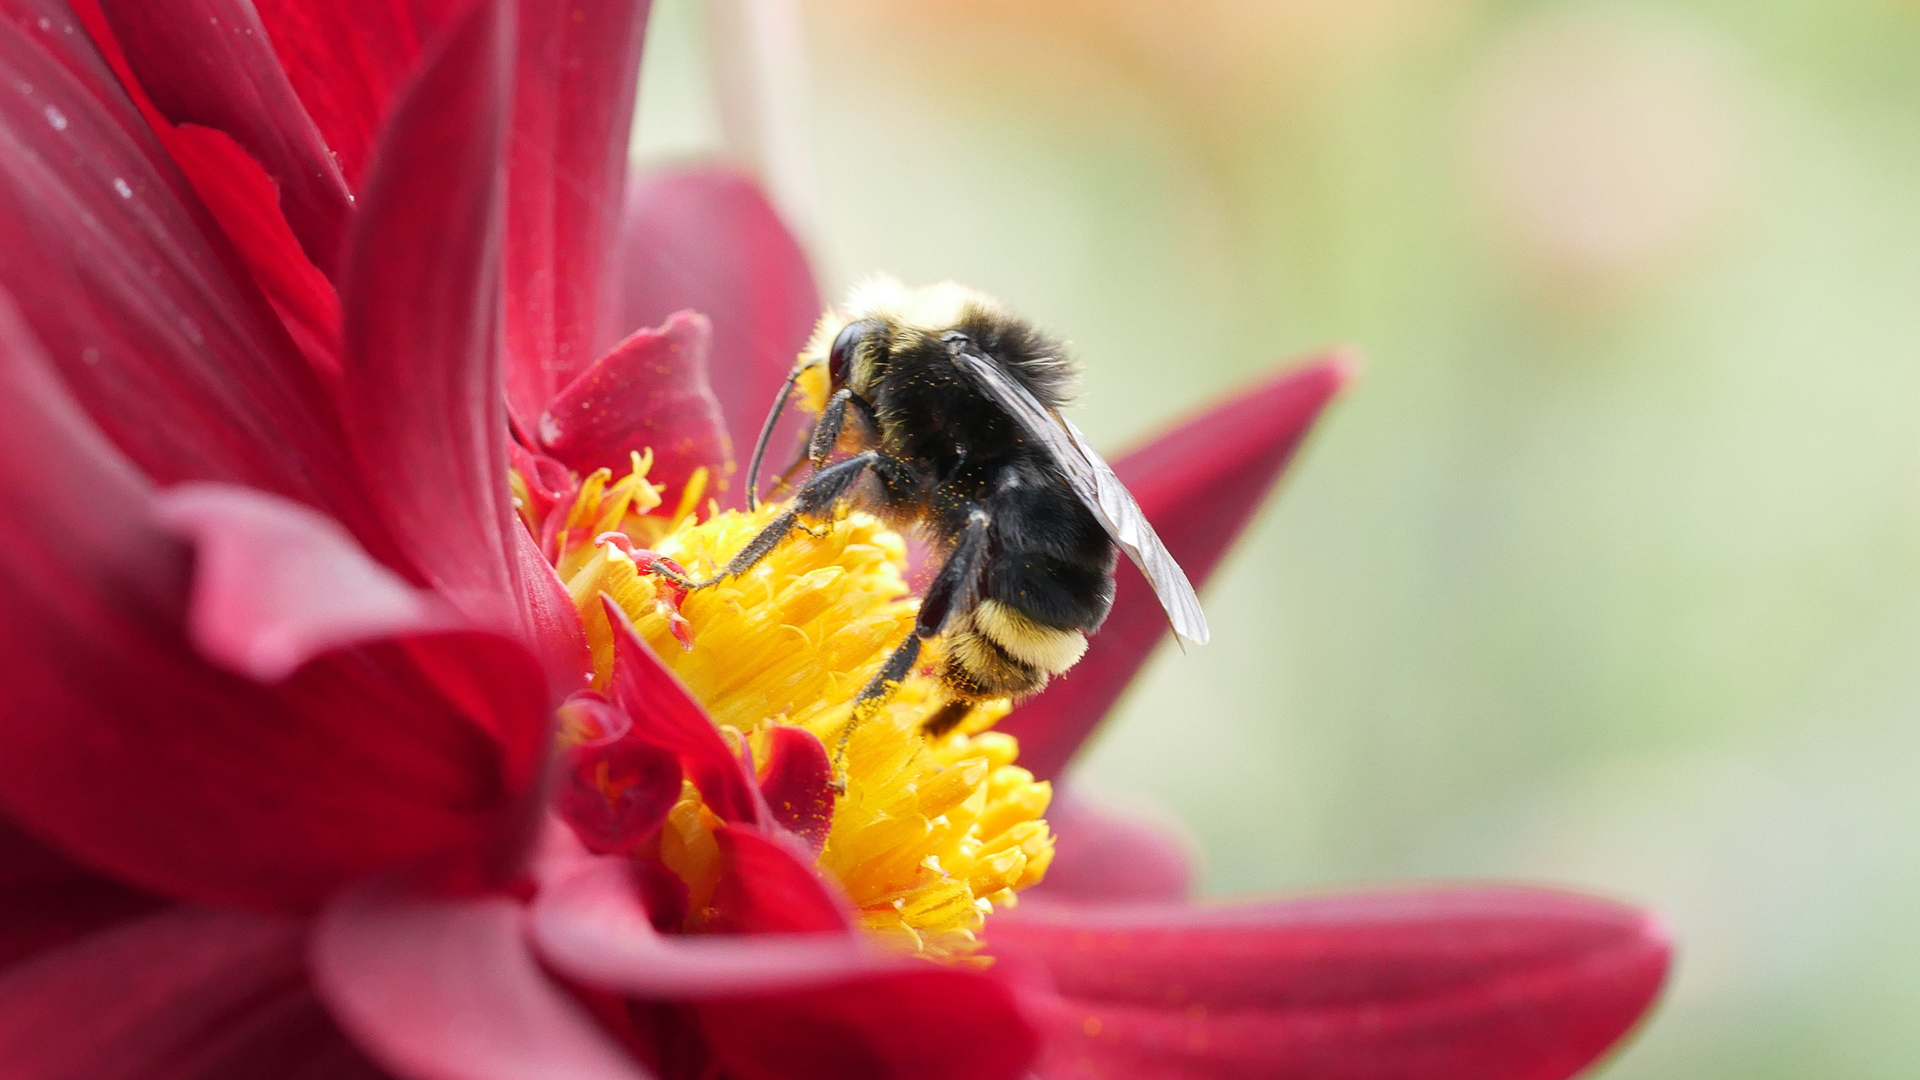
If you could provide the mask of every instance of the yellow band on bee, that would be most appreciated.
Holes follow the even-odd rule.
[[[989,599],[981,602],[973,614],[976,627],[1012,657],[1049,673],[1057,674],[1068,670],[1081,658],[1089,644],[1080,632],[1041,625],[1001,602]]]

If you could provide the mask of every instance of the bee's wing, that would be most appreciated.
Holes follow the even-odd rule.
[[[1157,536],[1136,501],[1075,425],[1044,405],[994,363],[969,349],[957,347],[949,349],[957,365],[963,369],[1034,438],[1046,447],[1078,497],[1095,515],[1112,539],[1140,569],[1154,589],[1174,630],[1183,638],[1203,645],[1210,635],[1197,595],[1182,569]]]

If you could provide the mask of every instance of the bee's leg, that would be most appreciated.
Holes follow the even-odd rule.
[[[926,737],[933,738],[942,735],[956,727],[973,709],[975,702],[958,698],[954,698],[947,701],[926,720],[922,723],[921,730]]]
[[[842,388],[831,397],[816,426],[809,444],[808,458],[816,468],[824,467],[840,437],[851,412],[858,427],[861,445],[870,446],[878,442],[879,434],[877,418],[871,404],[848,388]]]
[[[688,588],[703,588],[746,572],[777,547],[793,529],[805,521],[826,516],[868,468],[873,468],[888,477],[908,477],[912,472],[905,464],[874,451],[866,451],[818,471],[798,490],[787,510],[770,522],[714,576],[704,580],[696,580],[675,574],[656,564],[652,572]]]
[[[938,635],[958,612],[971,605],[988,548],[991,520],[984,510],[977,507],[971,511],[966,529],[922,599],[913,629],[856,698],[854,714],[843,731],[835,757],[838,761],[862,715],[862,706],[886,695],[892,685],[905,678],[918,658],[923,642]]]

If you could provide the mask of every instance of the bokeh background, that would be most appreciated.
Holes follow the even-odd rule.
[[[1108,795],[1164,807],[1198,839],[1209,893],[1236,894],[1418,878],[1487,877],[1564,883],[1657,907],[1682,944],[1670,995],[1636,1043],[1598,1072],[1611,1080],[1920,1076],[1920,125],[1920,4],[1895,0],[1705,0],[1533,3],[1480,0],[727,0],[660,0],[648,54],[635,152],[646,163],[726,153],[759,168],[809,242],[830,291],[874,270],[975,283],[1072,339],[1090,371],[1077,422],[1114,451],[1287,358],[1338,342],[1360,346],[1368,368],[1301,455],[1289,481],[1209,590],[1214,644],[1161,655],[1078,770]]]

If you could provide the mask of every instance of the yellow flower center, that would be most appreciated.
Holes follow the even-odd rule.
[[[994,907],[1014,904],[1016,891],[1039,881],[1053,855],[1053,837],[1042,819],[1052,789],[1016,764],[1017,742],[990,728],[1009,710],[1006,701],[981,704],[953,731],[929,739],[920,728],[943,700],[929,671],[938,664],[938,643],[931,643],[918,669],[854,724],[852,700],[911,629],[917,608],[904,580],[905,548],[900,536],[863,512],[811,530],[797,530],[749,572],[688,594],[676,610],[670,585],[640,570],[624,550],[593,538],[614,530],[681,565],[695,578],[709,577],[779,513],[781,506],[693,517],[699,491],[684,494],[671,514],[653,514],[665,502],[644,476],[651,459],[635,455],[632,473],[614,484],[605,472],[587,479],[571,511],[556,563],[586,624],[599,688],[605,686],[613,660],[612,639],[598,596],[609,595],[720,726],[741,732],[764,761],[770,725],[797,725],[813,733],[833,755],[844,784],[817,867],[843,886],[868,930],[903,949],[933,958],[979,962],[977,933]],[[661,838],[661,856],[688,884],[696,906],[712,888],[714,821],[689,783]]]

